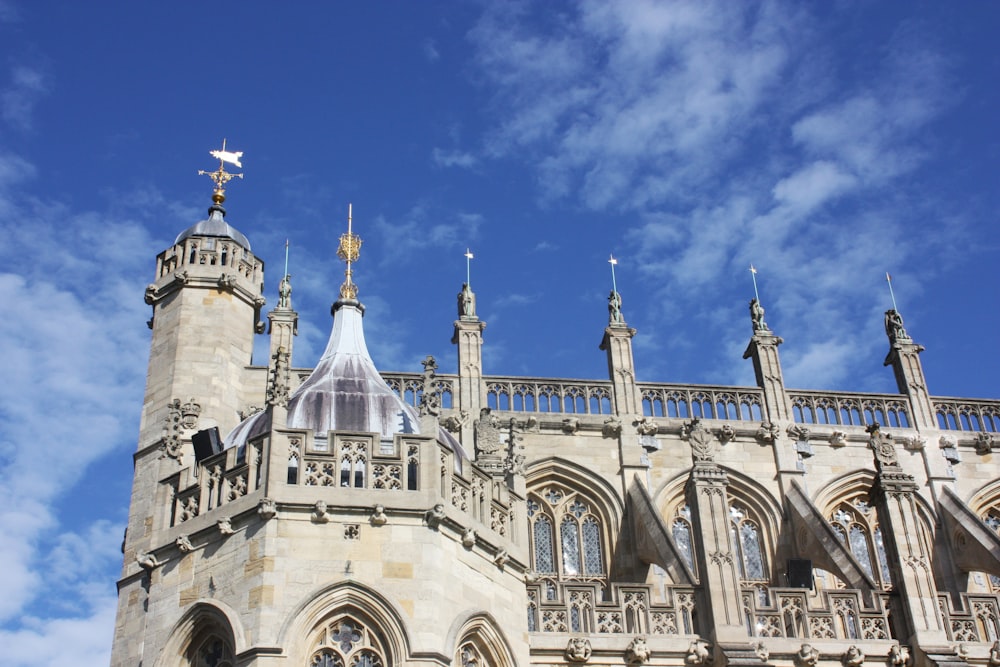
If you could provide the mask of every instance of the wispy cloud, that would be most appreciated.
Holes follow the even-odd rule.
[[[38,69],[23,65],[16,65],[11,70],[9,83],[0,92],[0,114],[7,123],[20,130],[30,130],[33,125],[33,113],[35,105],[47,90],[47,85],[42,72]]]

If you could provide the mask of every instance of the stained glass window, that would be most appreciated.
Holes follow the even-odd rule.
[[[748,510],[736,504],[730,506],[730,517],[731,521],[730,532],[731,541],[736,552],[741,576],[744,580],[760,581],[768,579],[758,524],[748,517]]]
[[[527,502],[528,515],[531,522],[531,548],[535,570],[541,574],[557,575],[557,578],[588,579],[604,576],[606,569],[603,531],[603,524],[588,499],[573,491],[551,483],[532,493]],[[558,537],[554,534],[558,524]]]
[[[831,524],[838,536],[851,552],[862,569],[878,583],[884,587],[891,586],[891,573],[882,531],[878,524],[878,512],[864,493],[842,501],[828,516]]]
[[[376,637],[362,624],[350,617],[341,617],[328,624],[320,631],[320,635],[316,643],[319,647],[313,654],[310,660],[310,667],[389,667],[385,661],[382,649]]]

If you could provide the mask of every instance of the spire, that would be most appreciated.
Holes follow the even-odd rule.
[[[340,300],[356,300],[358,291],[357,285],[353,283],[351,264],[358,260],[362,239],[352,232],[352,205],[349,203],[348,220],[348,231],[340,236],[337,254],[340,259],[346,263],[345,280],[340,289]]]

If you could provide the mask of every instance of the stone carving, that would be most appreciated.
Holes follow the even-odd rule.
[[[878,423],[874,423],[867,426],[865,430],[869,435],[869,446],[873,451],[876,461],[876,466],[880,471],[884,467],[898,467],[898,460],[894,443],[892,443],[892,434],[883,434]]]
[[[438,503],[425,513],[425,523],[431,528],[436,530],[446,517],[443,503]]]
[[[592,648],[589,640],[581,637],[574,637],[569,639],[564,653],[567,661],[575,663],[584,663],[588,661],[592,654]]]
[[[988,663],[989,667],[1000,667],[1000,641],[995,641],[992,646],[989,653]]]
[[[903,436],[896,439],[909,451],[918,451],[923,449],[926,445],[927,439],[919,434],[915,434],[910,436]]]
[[[952,435],[942,435],[939,440],[939,446],[942,451],[943,456],[952,464],[959,463],[961,460],[961,456],[957,448],[957,439]]]
[[[509,559],[509,554],[506,549],[502,549],[498,551],[494,557],[493,561],[496,566],[502,569]]]
[[[438,366],[435,359],[432,355],[428,355],[421,363],[424,369],[423,374],[422,390],[420,399],[419,410],[419,415],[425,415],[438,416],[441,412],[441,400],[439,392],[434,381]]]
[[[963,643],[954,647],[956,655],[957,655],[963,660],[967,660],[969,656],[968,653],[968,647]]]
[[[176,538],[175,543],[180,552],[187,554],[193,551],[194,547],[190,540],[188,536],[182,534]]]
[[[780,435],[780,429],[778,425],[767,421],[763,421],[755,434],[755,438],[762,444],[771,444],[775,443]]]
[[[185,430],[191,430],[196,426],[202,407],[192,399],[184,404],[178,399],[174,399],[168,406],[168,414],[165,419],[166,423],[164,430],[164,441],[162,446],[163,454],[179,460],[182,455],[182,435]]]
[[[330,519],[327,511],[328,507],[326,502],[322,500],[319,500],[315,502],[311,517],[313,522],[318,523],[327,523]]]
[[[757,641],[750,644],[751,648],[757,656],[762,662],[767,662],[770,656],[769,651],[766,647],[763,641]]]
[[[627,664],[632,665],[642,665],[649,661],[651,656],[651,652],[644,637],[639,636],[634,638],[626,649],[624,656]]]
[[[580,422],[579,418],[575,417],[568,418],[564,418],[562,422],[562,427],[563,432],[568,434],[572,434],[576,433],[579,429]]]
[[[222,273],[217,281],[220,288],[225,289],[231,289],[236,283],[236,276],[232,274],[228,273]]]
[[[144,300],[147,305],[152,305],[154,302],[157,289],[156,290],[156,285],[151,283],[146,286],[144,294]]]
[[[712,656],[708,649],[708,645],[704,642],[696,640],[691,642],[687,650],[685,657],[685,665],[702,666],[712,663]]]
[[[524,453],[523,438],[519,433],[519,428],[515,418],[511,418],[508,425],[507,456],[504,466],[506,470],[517,475],[523,475],[525,471],[526,456]]]
[[[726,424],[721,427],[721,428],[718,434],[718,438],[723,445],[734,440],[736,436],[736,432],[733,426]]]
[[[265,521],[269,520],[275,516],[277,511],[275,500],[270,498],[264,498],[259,501],[257,511],[259,516]]]
[[[834,430],[830,435],[828,441],[831,447],[844,447],[847,443],[847,437],[845,432],[837,430]]]
[[[793,657],[793,661],[796,667],[815,667],[819,659],[819,651],[807,643],[801,645],[800,649]]]
[[[898,644],[893,644],[889,651],[887,659],[889,667],[907,667],[911,664],[911,660],[909,650],[897,643]]]
[[[457,297],[458,301],[458,314],[460,319],[467,320],[473,320],[477,319],[476,312],[476,297],[467,283],[463,283],[462,288]]]
[[[809,442],[810,434],[810,430],[806,427],[795,424],[790,424],[786,430],[787,435],[795,441],[796,452],[803,458],[807,458],[815,455]]]
[[[659,426],[654,419],[644,416],[636,421],[634,424],[639,435],[644,436],[655,436],[658,432]]]
[[[614,290],[610,292],[608,299],[609,325],[614,326],[624,326],[625,324],[621,309],[622,301],[620,294]]]
[[[695,417],[688,423],[683,426],[681,435],[687,439],[692,449],[692,455],[696,463],[703,462],[714,462],[714,438],[710,432],[706,429],[699,418]]]
[[[372,526],[382,526],[386,524],[388,520],[383,504],[376,504],[373,509],[373,513],[369,521]]]
[[[855,645],[851,645],[847,651],[841,656],[841,661],[844,667],[861,667],[865,660],[865,653]]]
[[[615,438],[621,435],[623,426],[621,420],[616,417],[612,416],[605,419],[602,426],[602,436],[608,438]]]
[[[485,407],[481,409],[480,417],[475,424],[475,442],[477,462],[481,456],[492,456],[497,455],[501,448],[501,443],[499,421],[497,417],[491,414],[491,408]]]
[[[889,339],[890,343],[895,343],[901,341],[911,341],[903,326],[903,320],[900,314],[895,309],[891,309],[885,312],[884,323],[886,335]]]
[[[173,276],[175,282],[184,285],[188,284],[190,277],[186,270],[182,270],[174,273]]]
[[[145,552],[138,552],[136,555],[136,561],[146,572],[151,571],[162,564],[153,553]]]
[[[279,295],[277,308],[287,309],[291,307],[291,303],[290,299],[292,291],[290,280],[291,276],[287,273],[279,283],[278,291]]]
[[[474,529],[470,528],[466,528],[463,532],[461,539],[462,544],[466,549],[470,549],[475,546],[476,540],[476,533]]]
[[[345,540],[360,540],[360,524],[344,524],[344,536]]]
[[[757,298],[749,300],[749,308],[752,322],[753,332],[765,332],[770,331],[768,326],[764,320],[765,311]]]
[[[267,390],[266,400],[268,405],[277,406],[287,408],[290,392],[289,354],[285,346],[279,346],[272,357],[274,363],[270,375],[271,375]]]
[[[975,437],[974,442],[977,454],[984,455],[990,453],[992,449],[994,440],[992,434],[985,432],[978,432]]]
[[[262,407],[252,404],[248,404],[244,409],[237,412],[241,422],[253,415],[263,411]]]
[[[232,526],[230,517],[223,517],[216,522],[217,529],[221,535],[226,536],[232,535],[235,532]]]
[[[465,410],[461,410],[457,415],[455,414],[439,418],[439,424],[448,431],[452,433],[459,433],[464,426],[468,423],[469,413]]]

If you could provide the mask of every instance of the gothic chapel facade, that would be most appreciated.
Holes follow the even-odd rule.
[[[156,273],[144,296],[153,309],[151,351],[122,569],[112,665],[135,667],[384,667],[679,666],[828,667],[966,665],[1000,666],[1000,400],[933,397],[925,384],[917,345],[894,310],[887,313],[888,356],[900,393],[874,394],[789,389],[783,384],[777,337],[754,302],[746,358],[754,364],[757,386],[736,387],[637,382],[631,346],[633,336],[613,291],[601,346],[609,366],[605,381],[486,375],[482,360],[484,322],[476,315],[475,294],[463,286],[453,332],[458,374],[440,374],[429,357],[420,373],[379,373],[365,348],[362,306],[351,273],[361,240],[348,229],[337,252],[347,265],[327,347],[315,370],[291,366],[297,320],[286,275],[277,306],[265,313],[263,263],[225,218],[223,152],[210,217],[185,231],[156,258]],[[268,366],[250,365],[254,334],[270,336]]]

